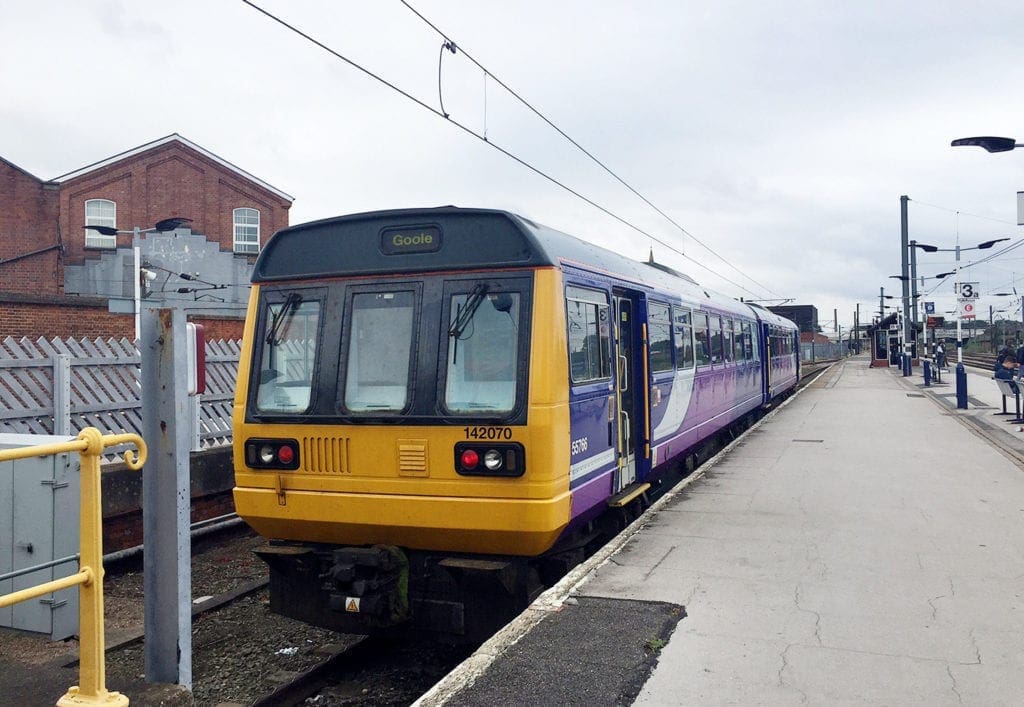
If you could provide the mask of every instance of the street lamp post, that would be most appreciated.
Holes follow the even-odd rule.
[[[147,233],[172,231],[192,221],[192,219],[181,217],[174,217],[158,221],[153,227],[144,229],[136,226],[131,230],[120,230],[115,227],[99,225],[85,225],[82,229],[95,231],[106,236],[115,236],[119,234],[133,234],[133,255],[135,278],[133,294],[135,320],[134,325],[135,341],[139,341],[141,328],[140,312],[143,286],[155,279],[156,273],[148,269],[149,264],[141,261],[140,248],[134,245],[140,235]]]
[[[922,336],[916,342],[921,347],[921,338],[925,338],[924,345],[927,346],[925,319],[924,314],[919,322],[918,317],[918,300],[923,295],[917,291],[919,283],[923,289],[925,280],[942,279],[954,275],[953,271],[941,273],[931,277],[922,276],[918,279],[916,263],[916,241],[911,240],[910,267],[912,275],[890,275],[889,279],[895,279],[912,282],[912,288],[910,296],[911,308],[913,315],[913,328],[916,337],[919,332]],[[918,348],[916,357],[922,357],[922,350]],[[922,331],[918,332],[919,324]]]
[[[967,389],[966,374],[963,362],[962,317],[962,307],[957,307],[957,350],[956,387],[957,409],[967,409]],[[1009,238],[1000,238],[983,242],[974,247],[962,248],[958,242],[954,249],[943,249],[933,245],[918,243],[913,245],[929,253],[938,252],[955,252],[955,266],[954,271],[956,292],[960,295],[960,283],[959,279],[960,265],[960,254],[962,250],[989,249],[999,242],[1009,240]]]

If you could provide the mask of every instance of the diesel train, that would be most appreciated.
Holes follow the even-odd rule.
[[[758,306],[718,295],[660,263],[635,261],[505,211],[446,207],[361,213],[289,227],[274,234],[256,260],[238,374],[233,423],[237,513],[270,542],[257,551],[270,567],[271,610],[312,623],[351,633],[372,633],[406,625],[467,636],[511,617],[536,595],[546,578],[578,561],[589,546],[645,500],[647,490],[722,431],[747,421],[797,386],[800,370],[795,324]]]

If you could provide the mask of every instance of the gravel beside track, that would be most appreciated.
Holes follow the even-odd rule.
[[[196,706],[249,705],[315,665],[359,642],[363,638],[320,629],[271,613],[265,585],[221,607],[193,617],[193,695]],[[304,704],[332,707],[343,705],[409,705],[463,659],[466,653],[415,641],[402,641],[386,647],[371,659],[347,667],[343,659],[336,684]],[[144,680],[143,583],[141,560],[107,568],[105,582],[106,666],[107,688],[131,696]],[[242,526],[238,531],[196,541],[192,564],[193,600],[224,594],[268,578],[267,566],[251,553],[253,548],[265,542]],[[43,636],[0,628],[0,657],[16,657],[22,664],[71,663],[77,659],[78,641],[51,642]],[[132,705],[144,705],[143,701],[132,699]]]

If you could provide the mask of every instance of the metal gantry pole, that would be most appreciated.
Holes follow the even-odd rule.
[[[191,689],[192,677],[190,505],[189,443],[186,423],[189,408],[187,392],[186,314],[182,309],[145,307],[142,312],[142,337],[140,342],[144,437],[151,453],[143,477],[145,675],[148,682],[176,683]]]
[[[909,308],[910,290],[908,254],[909,247],[908,236],[908,196],[904,195],[900,197],[901,207],[901,269],[903,312],[903,324],[902,328],[903,342],[903,356],[902,363],[904,376],[910,376],[911,345],[909,328],[911,321]]]

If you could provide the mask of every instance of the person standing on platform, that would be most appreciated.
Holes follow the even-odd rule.
[[[936,365],[941,369],[945,369],[946,365],[946,361],[944,348],[943,344],[940,340],[936,346],[935,351]]]

